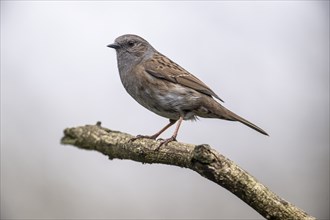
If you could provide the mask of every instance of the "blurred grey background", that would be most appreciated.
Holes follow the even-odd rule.
[[[140,218],[244,219],[263,219],[260,215],[228,191],[189,170],[165,165],[143,165],[132,161],[110,160],[98,153],[80,150],[74,147],[59,145],[64,128],[94,123],[101,120],[103,126],[133,134],[152,134],[166,124],[167,120],[148,111],[134,101],[126,92],[120,82],[114,50],[108,49],[106,45],[113,42],[116,37],[128,33],[138,34],[150,42],[154,47],[208,84],[225,102],[225,106],[266,130],[271,137],[264,136],[241,124],[213,119],[202,119],[196,122],[184,122],[178,137],[179,141],[196,144],[207,143],[235,162],[280,196],[320,219],[329,219],[329,1],[243,1],[175,2],[57,1],[1,1],[1,219],[41,219]],[[170,130],[161,137],[169,137],[174,129]]]

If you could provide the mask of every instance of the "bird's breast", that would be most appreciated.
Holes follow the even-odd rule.
[[[129,76],[121,75],[121,79],[124,86],[127,92],[140,104],[151,111],[161,116],[172,119],[177,119],[181,116],[187,115],[193,117],[189,112],[198,107],[200,97],[200,93],[195,91],[191,89],[168,81],[160,79],[154,77],[142,70],[138,70],[136,71],[132,71]]]

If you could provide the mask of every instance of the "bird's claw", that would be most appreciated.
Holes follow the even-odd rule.
[[[165,146],[169,143],[173,141],[177,141],[175,136],[173,136],[167,139],[163,139],[161,138],[157,139],[157,141],[161,141],[159,145],[155,150],[157,151],[161,148],[160,147],[164,145]],[[153,135],[150,136],[146,135],[137,135],[137,136],[130,139],[129,142],[133,142],[138,139],[144,139],[142,138],[156,140],[157,136]]]
[[[175,137],[173,136],[169,138],[164,140],[162,138],[161,141],[162,140],[160,144],[155,150],[157,151],[161,148],[160,147],[164,145],[165,146],[169,143],[173,141],[177,141]],[[157,139],[159,140],[161,139]]]
[[[130,139],[129,142],[133,142],[138,139],[142,139],[142,138],[155,140],[157,138],[153,135],[151,136],[145,135],[138,135],[135,137]]]

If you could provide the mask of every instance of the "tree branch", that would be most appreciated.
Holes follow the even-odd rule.
[[[188,168],[194,170],[202,176],[214,182],[230,191],[250,206],[267,219],[289,219],[293,220],[310,219],[316,219],[305,212],[277,196],[266,187],[260,183],[252,176],[233,162],[216,151],[207,145],[195,145],[173,142],[161,147],[159,151],[155,151],[159,144],[157,141],[146,139],[140,139],[133,142],[128,141],[134,136],[120,132],[101,127],[101,123],[99,122],[95,125],[88,125],[64,129],[64,136],[61,140],[61,144],[66,144],[73,145],[79,148],[89,150],[96,150],[109,157],[109,159],[127,159],[145,163],[158,163],[178,166]]]

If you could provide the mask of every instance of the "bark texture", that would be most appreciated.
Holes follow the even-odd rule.
[[[62,144],[75,146],[82,149],[99,151],[101,153],[108,156],[110,160],[115,159],[126,159],[144,163],[158,163],[178,166],[188,168],[194,170],[202,176],[214,182],[230,191],[267,219],[279,220],[288,219],[293,220],[312,219],[316,219],[297,207],[281,198],[272,192],[266,187],[260,183],[252,176],[233,162],[216,151],[207,145],[193,145],[176,142],[172,142],[165,146],[162,146],[158,151],[154,150],[158,147],[159,142],[147,139],[140,139],[133,142],[129,141],[134,136],[117,131],[115,131],[102,127],[100,121],[95,125],[88,125],[64,129],[64,136],[61,140]]]

